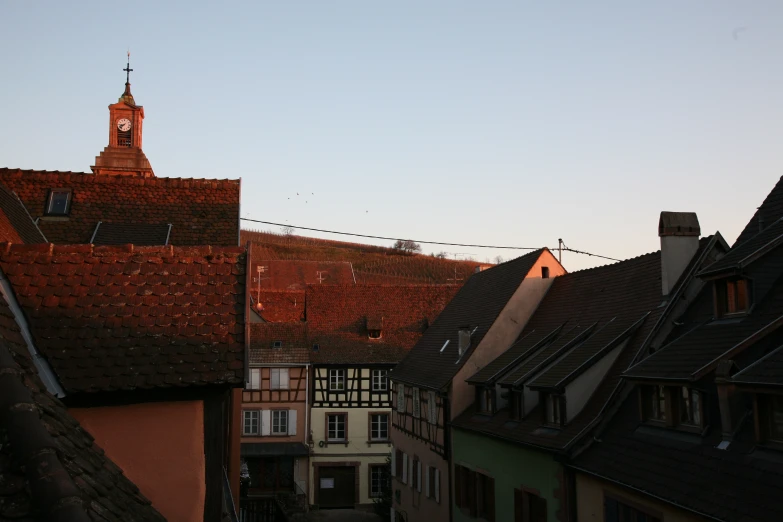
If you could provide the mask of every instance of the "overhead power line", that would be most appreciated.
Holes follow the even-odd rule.
[[[241,220],[256,223],[284,227],[288,227],[294,229],[341,235],[364,238],[394,241],[412,241],[416,243],[446,246],[451,246],[498,249],[519,250],[537,250],[544,247],[532,247],[489,245],[471,244],[455,243],[412,239],[408,238],[379,236],[337,231],[307,227],[293,225],[285,223],[281,223],[271,222],[242,217]],[[620,261],[618,259],[586,252],[569,248],[563,246],[561,251],[565,251],[615,261]]]

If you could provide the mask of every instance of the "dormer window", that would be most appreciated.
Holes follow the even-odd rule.
[[[477,398],[478,410],[483,413],[493,413],[492,396],[492,389],[482,387],[477,389]]]
[[[664,423],[667,421],[667,409],[666,390],[664,386],[655,385],[643,389],[643,403],[645,420]]]
[[[381,330],[379,329],[371,329],[373,330],[368,330],[368,337],[371,339],[380,339],[381,337]]]
[[[722,280],[716,282],[716,300],[717,316],[722,317],[734,314],[739,314],[746,313],[750,307],[750,286],[747,279],[738,278]]]
[[[65,216],[69,214],[72,193],[72,189],[51,189],[47,200],[46,211],[46,215],[57,216]]]
[[[681,387],[678,407],[679,411],[679,420],[681,425],[702,427],[702,397],[700,391],[685,387]]]
[[[277,341],[273,341],[272,346],[273,349],[281,349],[283,344],[283,342],[279,340],[275,340]]]
[[[687,431],[699,431],[704,425],[704,397],[701,391],[689,387],[653,385],[641,387],[643,419],[652,424],[662,425]]]
[[[545,421],[547,424],[559,427],[565,423],[565,402],[563,396],[551,394],[547,394],[545,402]]]

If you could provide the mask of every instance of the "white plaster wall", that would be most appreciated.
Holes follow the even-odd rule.
[[[562,275],[566,272],[549,251],[544,251],[529,272],[480,343],[473,351],[467,361],[454,378],[452,384],[452,402],[451,419],[455,418],[474,402],[475,396],[473,388],[464,381],[511,346],[537,308],[556,276]],[[544,265],[549,267],[550,277],[546,279],[541,279],[541,269]]]
[[[629,342],[626,340],[608,353],[566,386],[565,392],[566,402],[566,421],[569,422],[580,412],[603,379],[619,355]]]

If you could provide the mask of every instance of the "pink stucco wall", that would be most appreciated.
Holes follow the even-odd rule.
[[[88,408],[75,408],[68,410],[95,439],[97,443],[137,486],[159,512],[170,522],[190,522],[202,520],[206,490],[205,483],[205,472],[203,406],[202,401],[183,401],[139,404],[123,406]]]

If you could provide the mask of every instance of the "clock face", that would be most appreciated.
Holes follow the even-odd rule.
[[[117,121],[117,126],[120,131],[125,132],[129,131],[131,128],[131,122],[130,120],[126,118],[121,119]]]

